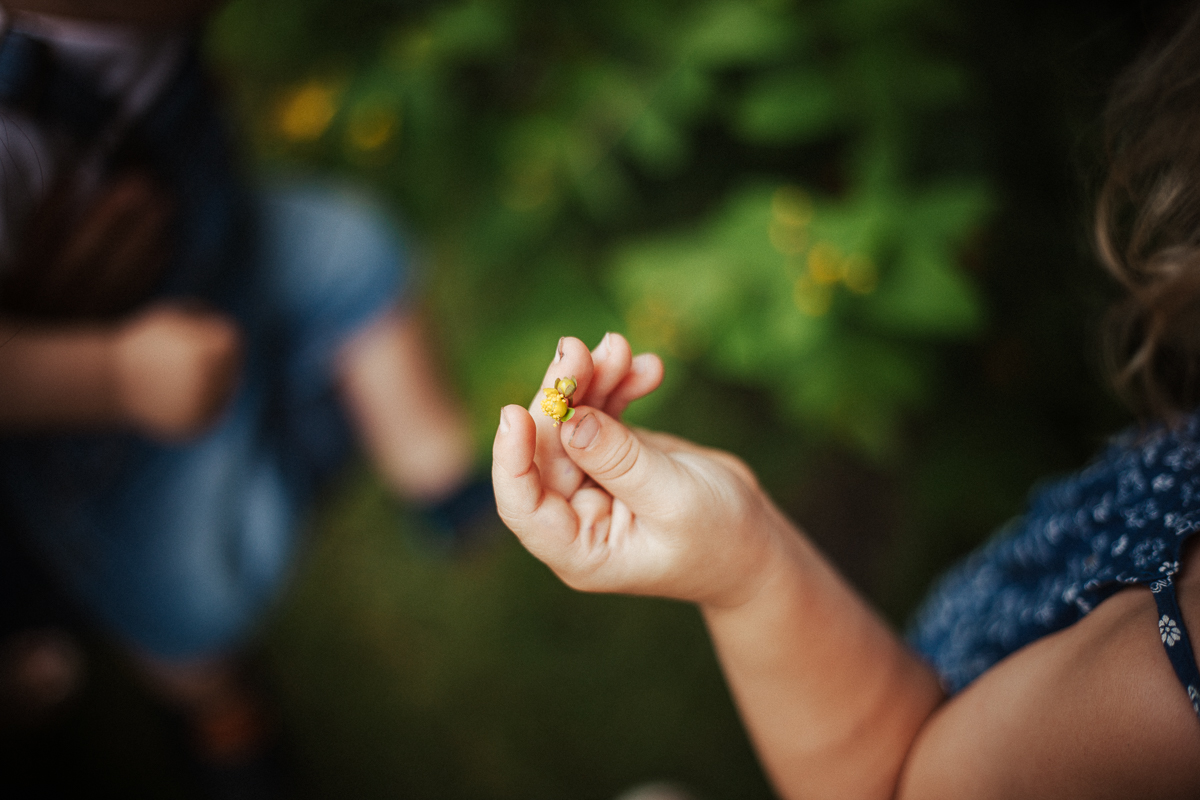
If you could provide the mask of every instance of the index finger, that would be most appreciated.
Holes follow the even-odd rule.
[[[545,374],[541,386],[529,409],[535,423],[537,432],[535,459],[545,486],[567,498],[571,497],[583,480],[583,472],[567,457],[560,440],[556,422],[542,411],[541,402],[546,396],[542,389],[554,387],[555,381],[561,378],[574,378],[577,384],[576,396],[584,396],[593,378],[593,364],[590,351],[582,341],[574,337],[563,337],[559,341],[555,356]]]

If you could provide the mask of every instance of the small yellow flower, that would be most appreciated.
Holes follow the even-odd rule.
[[[574,415],[574,409],[569,406],[570,397],[574,394],[577,386],[574,376],[565,379],[561,378],[556,380],[554,388],[544,388],[543,391],[546,396],[542,401],[541,408],[544,414],[554,420],[553,424],[556,428],[560,423],[568,420]]]

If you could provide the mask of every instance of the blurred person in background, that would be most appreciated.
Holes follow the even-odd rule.
[[[1081,472],[1038,487],[1025,514],[944,577],[919,611],[907,641],[892,632],[796,526],[779,511],[739,458],[664,434],[630,430],[618,420],[626,405],[658,387],[664,367],[652,353],[634,357],[624,337],[609,333],[591,353],[579,339],[563,338],[531,411],[505,406],[494,443],[493,477],[500,515],[530,550],[575,589],[668,597],[698,604],[748,732],[776,789],[787,798],[1200,797],[1200,672],[1190,634],[1200,627],[1200,448],[1200,96],[1200,9],[1191,9],[1189,19],[1130,69],[1117,84],[1106,118],[1109,171],[1098,198],[1096,236],[1101,259],[1127,292],[1114,314],[1112,343],[1118,386],[1138,400],[1144,424],[1122,433]],[[555,393],[568,377],[572,396]]]
[[[0,39],[0,502],[8,536],[46,571],[88,624],[119,641],[156,694],[178,713],[197,761],[217,783],[258,762],[269,743],[269,716],[239,667],[238,655],[289,573],[304,512],[318,487],[341,464],[356,435],[391,489],[450,524],[491,503],[490,486],[472,481],[472,448],[466,420],[437,372],[410,280],[410,256],[393,220],[366,197],[333,185],[296,181],[255,187],[245,180],[198,50],[200,27],[214,0],[21,0],[5,4]],[[60,640],[22,640],[34,669]]]

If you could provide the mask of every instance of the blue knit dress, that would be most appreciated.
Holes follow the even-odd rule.
[[[1130,430],[1114,438],[1102,454],[1080,472],[1035,490],[1026,513],[945,576],[917,612],[909,639],[939,674],[947,691],[956,693],[1002,659],[1027,644],[1069,626],[1126,585],[1142,585],[1150,588],[1158,608],[1158,631],[1163,647],[1196,712],[1200,716],[1200,671],[1177,602],[1175,581],[1184,544],[1200,527],[1200,416],[1198,412],[1178,426]]]

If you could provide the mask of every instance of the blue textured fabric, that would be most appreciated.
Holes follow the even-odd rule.
[[[192,56],[131,134],[139,152],[175,191],[179,204],[176,256],[156,292],[156,299],[200,300],[235,317],[245,338],[245,366],[239,391],[215,428],[196,441],[171,446],[124,433],[0,437],[0,502],[69,594],[103,627],[134,646],[164,658],[190,658],[233,649],[249,633],[275,595],[291,561],[299,518],[318,482],[340,463],[350,444],[349,430],[335,399],[334,355],[342,342],[400,300],[407,257],[399,233],[380,208],[357,194],[309,182],[281,184],[253,193],[243,186],[198,61]]]
[[[1159,609],[1159,634],[1167,654],[1196,712],[1200,716],[1200,673],[1177,607],[1173,577],[1178,572],[1183,545],[1200,527],[1200,416],[1191,415],[1182,426],[1131,430],[1115,438],[1103,453],[1081,472],[1043,487],[1033,493],[1027,512],[944,577],[917,613],[909,640],[937,671],[948,691],[957,692],[1003,658],[1035,640],[1073,624],[1122,587],[1136,584],[1151,588]]]

